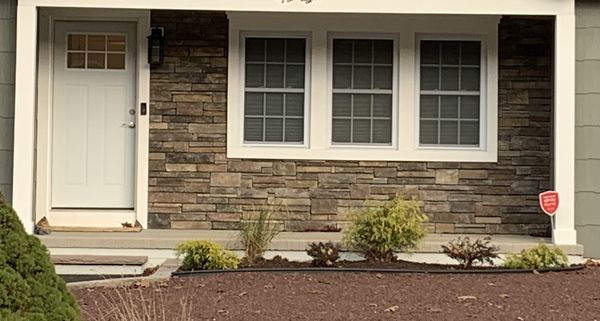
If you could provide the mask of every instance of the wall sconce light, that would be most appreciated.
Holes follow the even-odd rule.
[[[151,29],[151,34],[147,37],[148,41],[148,63],[151,65],[162,65],[164,62],[164,28],[156,27]]]

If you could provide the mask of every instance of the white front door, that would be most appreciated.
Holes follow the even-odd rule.
[[[65,22],[55,23],[54,42],[53,95],[51,141],[51,209],[76,210],[134,210],[134,178],[135,172],[136,68],[136,24],[126,22]]]

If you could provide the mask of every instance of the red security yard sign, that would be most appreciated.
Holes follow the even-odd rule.
[[[539,196],[539,202],[542,209],[547,215],[551,216],[555,215],[557,210],[559,206],[559,197],[558,192],[554,191],[546,191],[548,192],[541,193]]]

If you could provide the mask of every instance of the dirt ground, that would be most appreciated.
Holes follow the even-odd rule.
[[[600,268],[595,267],[573,272],[534,274],[474,274],[466,275],[335,273],[322,272],[314,273],[233,273],[174,279],[167,282],[120,290],[101,288],[78,290],[74,292],[81,306],[85,320],[120,321],[156,320],[165,321],[234,320],[253,321],[288,320],[456,320],[575,321],[600,321]]]

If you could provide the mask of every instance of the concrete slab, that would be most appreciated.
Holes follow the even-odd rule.
[[[238,240],[237,231],[223,230],[146,230],[136,233],[77,232],[54,232],[50,235],[38,236],[49,249],[58,249],[62,248],[77,249],[85,248],[90,249],[107,249],[172,250],[181,242],[194,239],[212,240],[231,250],[241,250],[242,246]],[[343,233],[337,232],[283,232],[276,237],[269,247],[269,251],[304,251],[310,242],[329,241],[340,242]],[[523,249],[535,246],[540,243],[551,244],[551,240],[547,238],[535,237],[520,235],[491,235],[493,244],[500,248],[500,253],[506,254],[519,252]],[[416,252],[421,253],[439,253],[441,245],[459,236],[455,234],[429,234]],[[581,256],[584,248],[580,245],[558,245],[566,254],[572,256]],[[489,235],[468,235],[471,239],[482,238]]]

